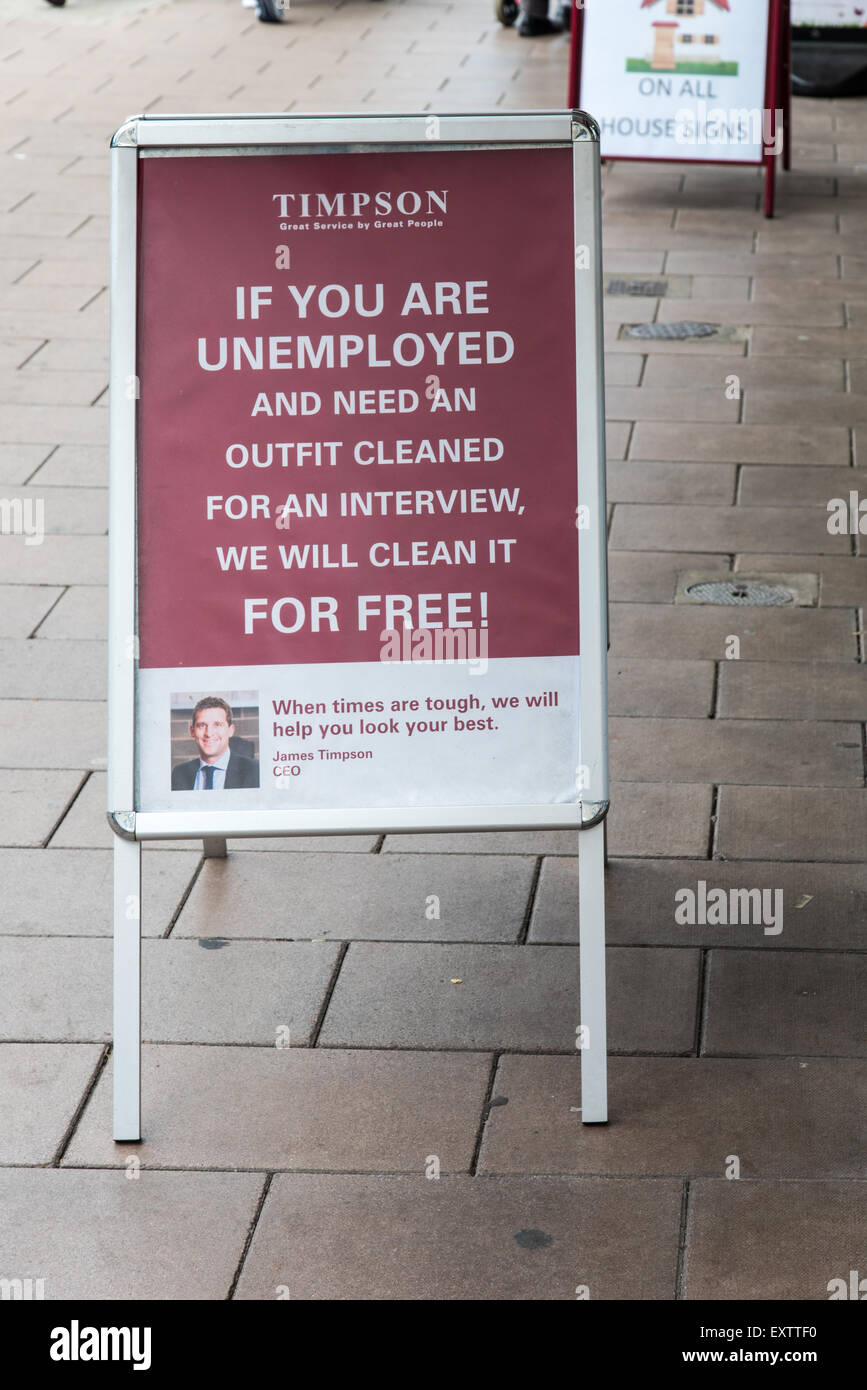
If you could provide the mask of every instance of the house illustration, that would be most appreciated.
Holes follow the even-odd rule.
[[[664,0],[666,18],[652,20],[653,47],[651,56],[643,59],[627,59],[626,70],[636,72],[672,72],[718,76],[735,76],[738,71],[738,62],[725,60],[722,53],[723,37],[708,20],[718,14],[731,13],[730,0]],[[641,0],[640,9],[650,9],[662,4],[663,0]]]

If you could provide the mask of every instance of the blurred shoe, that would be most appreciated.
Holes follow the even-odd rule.
[[[48,4],[49,3],[57,7],[65,5],[65,0],[48,0]]]
[[[283,0],[257,0],[257,7],[258,17],[260,21],[268,23],[282,23],[284,18],[284,7]]]
[[[518,34],[523,37],[535,37],[563,33],[563,27],[559,22],[544,18],[538,18],[522,15],[517,28]]]

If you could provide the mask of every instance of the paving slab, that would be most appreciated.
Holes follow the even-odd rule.
[[[31,369],[46,373],[86,370],[107,375],[109,368],[108,343],[97,338],[84,340],[57,335],[45,338],[41,347],[28,360],[22,371]],[[107,443],[71,444],[61,443],[46,464],[45,474],[40,473],[39,481],[101,486],[106,485],[108,477]],[[58,243],[57,251],[52,247],[52,255],[64,253],[76,243],[68,240]],[[96,464],[101,457],[105,466],[100,470]],[[83,252],[88,255],[93,250],[85,245]],[[73,260],[61,264],[76,264]]]
[[[68,588],[35,631],[35,638],[62,641],[104,643],[108,620],[107,605],[108,589],[103,586],[81,586],[73,585]]]
[[[0,638],[27,638],[32,634],[64,593],[63,586],[57,586],[9,583],[0,585]]]
[[[703,1052],[731,1055],[867,1056],[867,956],[850,952],[778,951],[772,954],[755,951],[711,951],[706,992],[706,1024]]]
[[[867,707],[867,667],[862,663],[841,664],[796,662],[786,663],[735,662],[720,663],[718,713],[722,718],[768,720],[863,720]]]
[[[31,485],[46,488],[57,488],[61,486],[80,488],[104,488],[108,483],[108,449],[98,445],[76,445],[72,443],[61,443],[31,478]],[[50,347],[58,348],[55,342],[46,347],[46,354]],[[57,374],[46,370],[46,378]]]
[[[533,1051],[573,1051],[578,1023],[578,952],[567,946],[444,945],[353,942],[345,958],[319,1035],[322,1046],[488,1048]],[[609,1045],[612,1051],[686,1053],[692,1050],[698,977],[698,951],[609,949]],[[648,995],[655,1000],[652,1011],[644,1007]]]
[[[740,253],[742,257],[749,255],[753,248],[753,238],[746,228],[741,234],[717,232],[707,228],[697,228],[688,233],[661,227],[650,227],[643,233],[632,225],[607,226],[605,241],[607,251],[623,249],[640,249],[644,251],[701,251],[711,254],[722,252]],[[694,350],[695,342],[691,340],[686,347],[681,343],[676,346],[680,352]],[[718,353],[723,345],[715,342],[713,347]],[[743,260],[738,271],[743,274]]]
[[[688,361],[660,356],[649,358],[642,380],[643,384],[655,387],[698,387],[723,393],[730,377],[736,375],[742,392],[758,390],[785,390],[798,395],[808,393],[811,397],[827,391],[841,392],[846,388],[843,360],[787,361],[770,358],[747,358],[734,366],[729,358],[698,355]]]
[[[686,386],[670,388],[643,386],[639,387],[616,387],[606,391],[606,416],[614,420],[632,420],[646,422],[737,422],[740,414],[739,400],[726,397],[725,391],[709,392]],[[637,303],[632,298],[616,301],[621,307],[622,321],[637,322]],[[685,317],[683,302],[676,300],[677,318]],[[742,318],[747,306],[739,307],[738,313]],[[651,306],[657,306],[661,301],[648,301]],[[690,304],[688,314],[696,317]]]
[[[107,531],[107,488],[49,487],[34,482],[29,485],[7,490],[11,500],[19,499],[23,508],[28,508],[31,515],[37,515],[46,535],[105,535]]]
[[[698,659],[725,660],[730,636],[739,638],[739,661],[776,661],[839,662],[858,659],[856,624],[852,613],[797,608],[750,609],[704,605],[618,604],[612,605],[610,612],[611,652],[617,656],[658,658],[662,650],[672,659]]]
[[[47,839],[76,794],[82,782],[82,773],[68,770],[54,771],[0,768],[0,844],[11,847],[41,846]]]
[[[681,503],[728,506],[735,500],[736,470],[734,465],[673,462],[613,462],[609,460],[607,470],[607,496],[610,503],[624,502],[658,504]]]
[[[741,228],[745,223],[757,229],[763,225],[757,204],[752,217],[744,216],[737,208],[727,209],[699,209],[685,208],[678,215],[678,225],[687,230],[704,227],[714,230],[724,227]],[[824,205],[818,210],[801,209],[797,222],[798,227],[817,234],[833,235],[837,228],[836,215],[834,209]],[[777,222],[766,238],[776,244],[791,230],[792,222],[785,219],[784,213],[784,221]],[[790,208],[791,200],[787,197],[785,205],[786,209]]]
[[[867,398],[851,393],[825,393],[821,396],[810,394],[800,399],[795,393],[783,391],[748,390],[744,397],[743,419],[749,425],[767,425],[776,424],[791,426],[799,422],[806,426],[840,426],[862,424],[867,420]],[[821,456],[814,461],[821,463]]]
[[[166,1045],[143,1047],[143,1142],[137,1145],[115,1145],[111,1137],[111,1062],[103,1074],[63,1161],[66,1166],[123,1166],[129,1153],[137,1154],[145,1168],[233,1168],[423,1172],[429,1154],[437,1155],[443,1172],[469,1171],[491,1072],[491,1058],[486,1053],[365,1051],[298,1048],[200,1047]]]
[[[845,323],[842,284],[838,282],[840,289],[836,296],[829,295],[821,299],[804,299],[782,303],[769,300],[752,299],[747,303],[738,298],[719,300],[708,300],[696,298],[689,302],[688,311],[695,320],[707,323],[729,323],[733,320],[740,324],[753,325],[796,325],[810,327],[842,327]],[[685,317],[686,303],[674,299],[662,300],[658,322],[679,322]]]
[[[0,537],[0,584],[15,584],[64,586],[73,579],[80,584],[105,584],[107,573],[107,539],[103,536],[49,535],[39,545],[25,546],[23,538],[11,535]]]
[[[0,436],[11,442],[105,444],[107,440],[107,416],[87,406],[25,405],[0,405]],[[69,328],[80,327],[80,333],[74,336],[88,337],[88,332],[77,321],[83,322],[85,315],[77,315],[78,320],[70,319]],[[51,321],[43,318],[42,323],[50,335],[55,323],[59,326],[63,321],[53,315]]]
[[[65,641],[63,645],[28,639],[0,639],[0,699],[6,700],[101,701],[105,699],[108,663],[106,641]]]
[[[740,472],[738,499],[741,506],[815,506],[824,510],[826,527],[829,519],[829,506],[832,500],[842,498],[848,508],[850,490],[858,490],[862,496],[867,490],[867,473],[864,469],[845,468],[803,467],[782,472],[777,466],[744,466]]]
[[[695,1182],[690,1194],[683,1298],[688,1300],[809,1301],[828,1300],[832,1279],[842,1279],[848,1288],[850,1270],[863,1268],[863,1229],[865,1189],[864,1182],[822,1181],[715,1181],[706,1179]]]
[[[696,249],[682,250],[675,247],[666,256],[666,271],[671,273],[700,274],[704,273],[742,275],[746,263],[757,274],[825,275],[834,278],[838,273],[838,257],[831,251],[821,254],[800,255],[793,252],[778,252],[771,249],[759,252],[749,251],[746,255],[738,250],[726,251],[724,247],[710,251]]]
[[[13,1043],[0,1046],[0,1165],[49,1165],[56,1154],[105,1052],[99,1045],[46,1045]]]
[[[142,1038],[149,1041],[254,1044],[271,1047],[288,1038],[291,1046],[309,1045],[326,997],[340,948],[326,942],[229,942],[213,935],[200,941],[144,940],[142,947]],[[0,936],[1,975],[12,985],[0,1005],[0,1036],[14,1040],[106,1041],[111,1037],[112,942],[93,938],[21,938]]]
[[[40,286],[53,285],[84,284],[91,285],[104,283],[106,268],[105,258],[97,257],[73,260],[40,260],[32,263],[32,268],[27,271],[26,279],[29,283]],[[63,191],[93,181],[81,172],[81,160],[78,169],[70,176],[68,172],[64,179]],[[109,180],[104,173],[96,181],[101,191],[107,195],[109,190]]]
[[[108,388],[106,373],[101,370],[42,371],[31,367],[29,362],[16,371],[8,370],[0,373],[0,398],[3,404],[16,405],[28,404],[89,406]],[[94,291],[92,286],[86,291],[82,287],[81,293],[88,296]]]
[[[14,936],[111,936],[113,931],[113,856],[109,850],[85,850],[0,849],[0,879],[5,887],[0,903],[0,933]],[[144,936],[161,937],[167,932],[201,859],[197,853],[171,854],[147,847],[142,857],[142,890],[141,929]]]
[[[855,333],[847,329],[837,328],[763,327],[753,328],[751,340],[751,354],[757,356],[779,356],[787,358],[807,357],[811,359],[826,357],[836,358],[867,357],[867,332]],[[845,247],[839,246],[840,253],[845,254]],[[833,462],[846,462],[836,458]]]
[[[227,1298],[261,1194],[263,1179],[257,1173],[142,1173],[132,1181],[125,1172],[95,1172],[16,1168],[0,1170],[0,1201],[5,1215],[0,1235],[0,1267],[44,1282],[45,1300],[145,1299],[216,1300]]]
[[[836,554],[849,552],[849,536],[828,534],[827,513],[816,508],[790,507],[713,507],[627,504],[616,505],[614,521],[610,535],[613,548],[632,550],[683,550],[713,552],[753,550]],[[651,457],[658,458],[658,450],[653,450]]]
[[[630,447],[630,458],[685,460],[764,464],[764,463],[846,466],[850,460],[849,432],[841,426],[727,425],[705,425],[701,429],[676,423],[639,423],[634,431]]]
[[[802,789],[791,787],[736,787],[722,786],[719,793],[718,854],[727,859],[775,859],[797,861],[862,862],[867,841],[867,796],[862,788],[811,789],[806,796]]]
[[[466,856],[414,855],[295,854],[288,865],[280,855],[241,855],[206,862],[176,926],[174,936],[211,934],[240,937],[359,939],[517,941],[524,922],[535,866],[532,858],[492,856],[475,861]]]
[[[237,1287],[237,1299],[267,1299],[282,1285],[293,1300],[455,1301],[460,1300],[575,1300],[576,1294],[593,1299],[673,1298],[681,1197],[680,1184],[672,1180],[636,1182],[548,1177],[446,1177],[431,1181],[419,1176],[372,1177],[280,1174],[272,1184]]]
[[[606,872],[606,938],[610,945],[773,947],[804,947],[814,949],[859,949],[863,947],[863,923],[867,907],[867,867],[856,865],[675,859],[641,860],[610,858]],[[528,940],[534,943],[579,943],[578,859],[544,858],[533,905]],[[719,888],[727,894],[725,912],[711,910],[717,898],[708,906],[707,896]],[[693,914],[695,923],[675,920],[679,909],[681,918]],[[694,894],[694,899],[676,896],[686,888]],[[751,898],[731,896],[732,891],[753,893]],[[756,891],[770,896],[756,898]]]
[[[808,253],[825,251],[830,243],[841,257],[863,253],[863,237],[859,240],[856,234],[839,234],[831,238],[818,228],[802,228],[794,221],[785,227],[781,224],[771,232],[764,228],[758,230],[757,237],[758,250],[763,250],[772,247],[781,252],[802,251]],[[800,336],[818,337],[847,331],[809,327],[799,327],[790,330]],[[788,330],[782,328],[755,328],[754,333],[783,333]],[[833,345],[833,338],[827,344],[823,343],[820,352]]]
[[[715,667],[710,661],[668,661],[648,659],[612,658],[609,662],[609,714],[613,716],[660,716],[669,718],[679,716],[701,719],[710,718],[714,699]]]
[[[40,466],[50,452],[50,446],[44,445],[9,444],[2,443],[0,447],[0,482],[5,486],[17,487],[25,484]],[[4,350],[12,344],[0,343],[0,364],[5,360]],[[26,351],[26,344],[21,343],[16,354],[24,355]]]
[[[612,1057],[609,1072],[609,1122],[606,1126],[582,1125],[573,1110],[580,1090],[578,1062],[574,1058],[507,1055],[499,1058],[479,1161],[479,1173],[566,1173],[602,1176],[672,1176],[724,1178],[731,1154],[739,1159],[740,1178],[773,1177],[857,1178],[863,1176],[862,1116],[867,1096],[867,1063],[859,1061]]]
[[[705,858],[708,848],[713,788],[709,785],[625,782],[611,784],[611,805],[607,820],[608,854],[622,856],[677,856]]]
[[[731,784],[819,786],[863,786],[863,767],[860,730],[857,724],[773,720],[613,719],[609,721],[611,772],[623,781],[711,781],[724,779]]]
[[[606,393],[611,387],[624,386],[637,386],[641,377],[643,362],[641,358],[614,357],[609,355],[605,363],[605,377]]]
[[[105,702],[81,699],[74,702],[74,718],[69,719],[70,703],[65,700],[50,700],[0,699],[0,765],[10,768],[88,769],[104,762],[107,732],[107,716]]]

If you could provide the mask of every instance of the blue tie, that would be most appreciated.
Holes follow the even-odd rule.
[[[202,769],[204,781],[203,789],[208,790],[213,789],[213,781],[215,770],[214,766],[202,764]]]

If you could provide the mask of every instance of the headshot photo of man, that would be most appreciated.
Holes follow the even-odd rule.
[[[240,741],[244,747],[249,746],[244,740],[235,740],[235,726],[232,708],[226,700],[219,696],[207,696],[198,700],[193,711],[188,730],[198,750],[198,756],[174,767],[171,777],[172,791],[209,791],[259,787],[259,762],[231,745]]]

